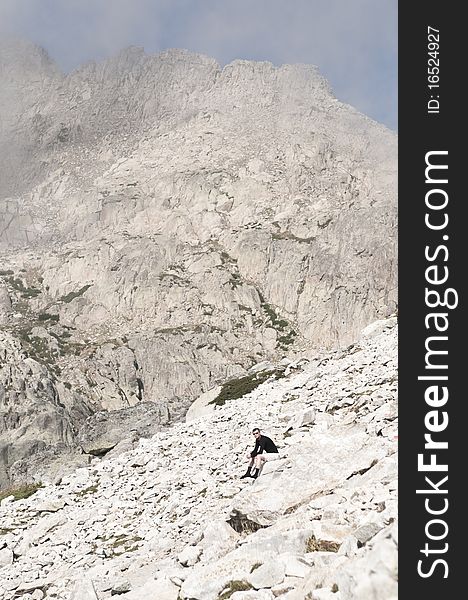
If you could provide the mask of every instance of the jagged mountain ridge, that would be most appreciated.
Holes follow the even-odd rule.
[[[89,64],[63,76],[41,49],[24,43],[11,43],[8,52],[1,50],[0,71],[1,132],[3,197],[0,201],[0,321],[4,330],[3,348],[6,358],[0,367],[3,384],[3,446],[8,465],[29,458],[27,448],[18,454],[20,423],[36,438],[41,427],[25,404],[37,405],[38,391],[27,382],[30,368],[48,380],[46,410],[55,416],[51,445],[73,446],[88,416],[100,410],[116,410],[150,402],[158,404],[162,423],[177,419],[199,394],[230,377],[245,375],[252,365],[312,348],[347,345],[364,325],[396,310],[396,135],[334,99],[327,84],[314,67],[237,61],[221,69],[213,59],[174,49],[153,57],[134,47],[101,64]]]

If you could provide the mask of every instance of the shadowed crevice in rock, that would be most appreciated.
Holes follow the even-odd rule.
[[[268,527],[268,525],[264,525],[256,522],[248,518],[247,516],[236,510],[234,510],[231,514],[227,522],[233,530],[240,534],[250,534],[263,528]]]

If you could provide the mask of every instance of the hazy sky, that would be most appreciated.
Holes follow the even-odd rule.
[[[143,46],[149,54],[171,47],[184,48],[206,54],[215,58],[223,65],[236,58],[270,61],[277,65],[298,62],[315,64],[331,84],[335,94],[340,100],[350,103],[364,113],[394,129],[397,125],[397,0],[0,0],[0,35],[11,34],[28,38],[42,45],[64,70],[69,70],[90,59],[104,58],[129,45]]]

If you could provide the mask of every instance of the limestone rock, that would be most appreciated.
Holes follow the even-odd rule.
[[[193,547],[188,545],[177,557],[179,562],[184,566],[193,566],[198,560],[202,551],[201,548]]]
[[[263,589],[261,590],[256,590],[240,591],[234,592],[231,596],[231,600],[273,600],[275,596],[273,594],[270,590]]]
[[[220,558],[220,557],[236,547],[236,545],[240,538],[240,535],[235,531],[224,521],[218,519],[208,524],[203,533],[203,538],[198,545],[203,551],[203,559],[207,561]]]
[[[2,548],[4,549],[0,549],[0,567],[4,567],[12,564],[13,562],[13,552],[8,548]]]
[[[364,544],[374,537],[383,527],[378,523],[374,522],[370,522],[360,527],[353,532],[353,536],[356,538],[359,543]]]
[[[287,423],[286,431],[293,429],[297,429],[305,425],[311,425],[315,422],[316,414],[315,410],[311,409],[307,409],[297,414]]]
[[[61,500],[46,500],[37,504],[35,508],[38,512],[47,512],[54,513],[64,508],[65,504],[65,500],[59,499]]]
[[[216,387],[206,392],[198,397],[190,406],[186,414],[185,419],[188,422],[194,419],[202,417],[209,414],[214,411],[215,406],[212,402],[216,399],[219,394],[221,390],[221,386],[216,386]]]
[[[283,563],[285,572],[285,576],[290,577],[298,577],[302,578],[306,576],[310,569],[311,565],[304,560],[300,555],[296,556],[288,553],[283,554],[279,555],[279,560]]]
[[[131,591],[124,596],[126,600],[178,600],[179,594],[179,587],[173,584],[168,577],[163,576],[151,581],[147,581],[144,585],[137,589]]]
[[[255,589],[270,588],[281,583],[284,579],[285,575],[285,566],[281,560],[267,560],[266,562],[256,569],[249,575],[248,580]]]
[[[101,411],[89,417],[82,426],[77,435],[77,440],[84,452],[96,456],[102,456],[133,435],[135,439],[139,437],[149,437],[161,428],[161,409],[153,403],[141,403],[135,406],[114,412]]]
[[[88,577],[84,577],[76,583],[69,600],[98,600],[93,582]]]
[[[391,327],[395,325],[396,321],[396,317],[392,317],[389,319],[378,320],[371,323],[360,332],[360,336],[363,338],[367,338],[375,336],[381,333],[386,329]]]
[[[7,321],[7,318],[12,308],[11,300],[8,291],[7,286],[0,284],[0,323],[3,323]]]

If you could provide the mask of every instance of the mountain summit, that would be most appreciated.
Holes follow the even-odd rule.
[[[0,484],[30,477],[42,462],[79,447],[86,452],[103,453],[133,429],[139,436],[180,418],[195,398],[230,379],[248,377],[262,361],[272,364],[316,351],[348,346],[363,327],[396,311],[396,135],[333,97],[329,85],[314,67],[238,60],[222,68],[212,58],[175,49],[151,57],[138,48],[128,48],[105,62],[87,64],[65,76],[36,45],[10,42],[0,50],[0,182],[0,414]]]

